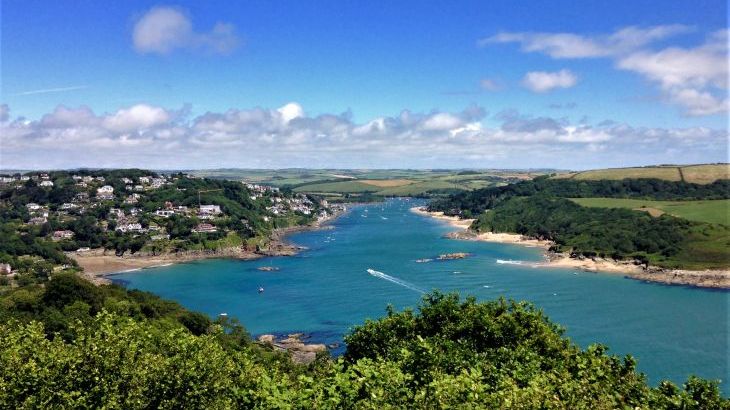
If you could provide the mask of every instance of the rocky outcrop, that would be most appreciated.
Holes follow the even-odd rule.
[[[454,253],[442,254],[437,257],[438,260],[448,260],[463,259],[469,256],[470,256],[470,254],[462,252],[456,252],[458,253]]]
[[[294,362],[300,364],[308,364],[312,362],[316,359],[317,353],[327,351],[327,347],[323,344],[306,344],[300,340],[306,336],[300,333],[286,335],[287,337],[278,341],[274,335],[268,334],[261,335],[257,339],[259,343],[270,347],[276,350],[288,352],[291,356]]]

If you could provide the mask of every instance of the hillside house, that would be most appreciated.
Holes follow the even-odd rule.
[[[204,233],[217,232],[217,228],[214,226],[210,224],[206,223],[201,223],[196,226],[192,231],[198,233]]]
[[[201,214],[208,215],[217,215],[221,213],[221,209],[219,205],[200,205],[199,213]]]
[[[41,225],[47,222],[47,217],[41,217],[43,216],[39,217],[35,217],[30,219],[28,223],[32,225]]]
[[[141,224],[139,223],[129,223],[127,224],[118,225],[115,231],[119,231],[124,233],[129,232],[143,232],[145,231]]]
[[[69,230],[58,230],[53,232],[53,234],[52,238],[54,241],[58,241],[66,239],[72,239],[74,236],[74,232]]]

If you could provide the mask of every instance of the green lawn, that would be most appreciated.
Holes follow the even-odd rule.
[[[640,210],[644,210],[655,216],[664,213],[694,221],[729,225],[728,214],[730,210],[730,200],[710,200],[688,201],[658,201],[634,199],[606,198],[573,198],[571,200],[583,206],[592,207],[619,208],[626,208]]]

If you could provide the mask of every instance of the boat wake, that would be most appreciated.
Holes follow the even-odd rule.
[[[426,291],[410,283],[394,277],[389,275],[382,272],[371,269],[367,269],[367,272],[372,276],[378,278],[383,279],[401,286],[422,294],[426,293]]]
[[[509,260],[505,260],[497,259],[496,262],[498,264],[502,264],[519,265],[523,265],[523,261]]]

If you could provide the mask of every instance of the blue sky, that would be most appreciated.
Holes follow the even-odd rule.
[[[0,167],[78,166],[263,167],[303,166],[402,167],[547,167],[582,168],[647,164],[654,162],[713,162],[727,159],[727,6],[725,1],[678,1],[556,2],[501,1],[489,2],[385,2],[324,1],[314,2],[251,1],[247,2],[35,1],[2,1],[2,71],[3,135]],[[61,148],[79,145],[99,154],[89,157]],[[283,119],[280,108],[291,102],[294,115]],[[150,152],[176,152],[175,159]],[[254,159],[239,154],[254,151]]]

